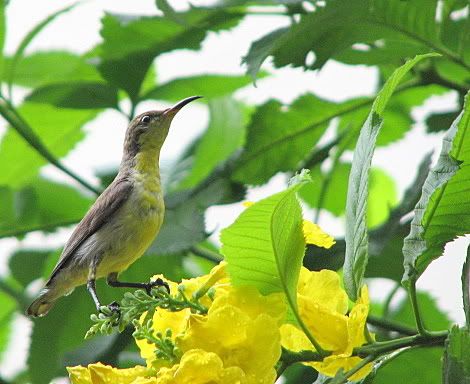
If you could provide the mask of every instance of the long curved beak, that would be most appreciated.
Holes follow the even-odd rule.
[[[182,100],[176,104],[172,107],[171,107],[166,110],[165,109],[164,115],[168,115],[173,116],[186,105],[195,100],[202,98],[202,96],[192,96]]]

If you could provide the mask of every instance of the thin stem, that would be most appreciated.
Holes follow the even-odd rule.
[[[389,352],[408,347],[421,346],[426,346],[443,345],[448,335],[448,331],[443,331],[439,332],[432,332],[429,336],[415,335],[387,341],[377,342],[353,349],[352,356],[358,356],[364,358],[371,355],[376,358]],[[296,363],[301,362],[322,361],[324,357],[318,352],[311,350],[303,350],[298,352],[294,352],[283,348],[281,359],[290,365]]]
[[[372,336],[366,324],[364,327],[364,335],[366,340],[368,344],[372,344],[376,342],[375,341]]]
[[[422,346],[443,345],[448,335],[448,331],[443,331],[441,332],[433,332],[425,336],[417,334],[419,335],[410,336],[388,341],[380,342],[376,342],[375,344],[367,345],[354,349],[353,354],[360,357],[364,357],[372,354],[379,355],[402,348],[421,345]]]
[[[431,334],[425,329],[424,325],[419,308],[418,299],[417,301],[416,283],[416,279],[417,278],[413,277],[410,282],[408,289],[408,291],[416,324],[419,334],[423,336],[428,336]]]
[[[40,154],[43,158],[75,180],[84,187],[98,196],[101,192],[90,184],[61,164],[59,160],[49,151],[26,121],[22,117],[19,113],[9,101],[2,97],[3,102],[0,102],[0,114],[23,139]]]
[[[217,264],[224,259],[223,258],[220,254],[219,254],[208,249],[197,245],[193,245],[189,250],[195,255]]]
[[[372,315],[369,315],[367,319],[367,323],[376,327],[379,328],[409,336],[416,335],[417,333],[416,329],[407,326],[399,323],[394,322],[384,318],[380,318]]]
[[[399,290],[401,288],[401,284],[398,282],[396,282],[395,285],[386,298],[384,302],[384,305],[382,315],[383,317],[387,317],[390,311],[390,306],[392,301],[396,294]]]

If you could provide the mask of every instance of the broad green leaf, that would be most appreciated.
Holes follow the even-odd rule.
[[[437,0],[333,0],[305,15],[286,32],[271,37],[267,36],[259,41],[256,51],[264,53],[258,55],[258,62],[263,60],[271,54],[276,68],[290,65],[316,69],[322,67],[326,61],[332,58],[341,58],[354,44],[361,43],[372,47],[355,53],[361,55],[361,65],[369,52],[379,59],[382,52],[388,63],[398,64],[402,60],[415,55],[431,51],[448,53],[449,49],[439,39],[439,25],[436,21]],[[313,63],[306,59],[311,51],[315,54]],[[259,63],[254,60],[253,68],[259,67]],[[448,55],[452,57],[457,56],[453,51]]]
[[[177,49],[198,49],[209,30],[216,31],[233,27],[241,18],[243,14],[225,11],[217,8],[193,8],[186,12],[177,13],[178,17],[184,19],[185,25],[176,22],[164,17],[139,17],[126,15],[106,14],[102,20],[101,34],[103,41],[97,50],[100,60],[98,67],[103,77],[112,84],[126,91],[131,100],[137,101],[142,82],[148,69],[155,57],[162,53]]]
[[[348,192],[346,208],[346,250],[344,268],[344,281],[346,291],[351,300],[356,301],[360,290],[368,259],[367,206],[367,198],[369,178],[369,171],[375,147],[377,136],[383,124],[383,113],[393,92],[401,80],[413,66],[423,59],[435,56],[435,54],[419,55],[398,68],[387,81],[375,100],[370,113],[361,130],[354,154],[351,172],[349,177]]]
[[[463,384],[470,384],[470,331],[466,328],[459,328],[458,326],[454,326],[451,330],[445,345],[444,362],[442,381],[443,384],[452,384],[456,383]]]
[[[376,168],[371,170],[370,174],[366,216],[367,218],[367,225],[371,228],[376,227],[384,222],[389,216],[391,210],[396,204],[398,199],[396,186],[393,178],[381,169]]]
[[[58,83],[36,88],[26,99],[26,101],[40,103],[50,104],[56,107],[78,109],[91,109],[116,108],[118,101],[118,89],[105,83],[91,82],[68,82],[66,83]]]
[[[10,258],[8,264],[10,272],[13,278],[24,287],[34,280],[40,277],[46,261],[50,253],[49,251],[29,250],[17,250]]]
[[[417,279],[431,262],[442,255],[445,244],[460,235],[469,234],[470,222],[470,206],[467,200],[468,190],[470,186],[470,108],[467,95],[463,111],[454,122],[444,138],[441,152],[438,162],[429,173],[422,192],[421,198],[416,206],[410,232],[405,240],[403,248],[405,273],[403,277],[403,284],[409,284],[411,280]]]
[[[411,349],[402,353],[397,357],[388,363],[383,365],[377,372],[372,382],[374,384],[395,384],[399,383],[414,384],[441,384],[442,348],[434,348],[419,348]]]
[[[295,100],[288,108],[276,100],[271,100],[259,107],[253,115],[249,125],[245,148],[242,154],[234,166],[232,179],[248,184],[257,185],[265,183],[277,172],[295,170],[299,167],[300,163],[312,150],[327,128],[330,119],[350,112],[370,102],[362,99],[338,104],[320,99],[312,95],[304,95]]]
[[[16,64],[14,83],[23,86],[32,88],[53,83],[85,81],[94,82],[103,81],[96,68],[88,62],[86,58],[66,51],[46,51],[44,52],[36,52],[24,57],[21,61]],[[12,59],[7,57],[6,66],[8,67],[12,65]]]
[[[32,29],[28,33],[22,40],[19,45],[15,53],[12,58],[6,78],[9,87],[11,87],[14,82],[15,72],[19,62],[20,62],[23,57],[25,51],[29,45],[40,32],[45,28],[59,16],[69,11],[75,7],[79,3],[76,3],[59,10],[46,17],[45,19],[41,21]]]
[[[194,161],[190,172],[180,185],[183,187],[188,188],[196,186],[199,182],[206,178],[214,168],[225,160],[243,145],[245,137],[245,128],[248,118],[245,107],[230,97],[226,97],[209,101],[209,109],[210,119],[208,128],[197,145],[194,155]]]
[[[77,110],[58,108],[45,104],[25,103],[19,109],[20,113],[31,126],[46,147],[58,158],[65,156],[84,136],[82,126],[97,115],[97,111]],[[0,185],[6,185],[16,188],[22,187],[36,176],[41,166],[47,163],[17,132],[10,127],[0,143],[0,164],[8,164],[0,174]]]
[[[60,226],[69,225],[80,220],[86,212],[93,200],[82,195],[78,191],[71,187],[62,184],[50,182],[43,179],[38,179],[18,190],[5,187],[0,189],[0,195],[2,198],[2,207],[0,211],[0,237],[17,236],[23,235],[30,231],[39,230],[50,231]]]
[[[250,79],[246,76],[220,75],[199,75],[182,78],[177,78],[166,83],[160,84],[143,95],[141,99],[156,99],[174,101],[180,100],[190,95],[202,95],[205,99],[218,98],[232,93],[238,89],[250,84]]]
[[[295,193],[310,179],[304,174],[297,176],[298,182],[283,191],[262,200],[245,210],[232,225],[224,229],[221,234],[221,252],[228,263],[228,271],[234,285],[253,285],[263,294],[269,294],[275,292],[283,292],[291,310],[298,321],[297,306],[297,284],[305,248],[305,242],[302,231],[302,212]]]

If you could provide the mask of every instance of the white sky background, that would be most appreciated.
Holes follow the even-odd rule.
[[[247,102],[259,104],[272,97],[288,103],[305,92],[312,91],[318,96],[337,101],[359,96],[371,96],[375,91],[377,76],[375,69],[359,66],[351,67],[330,61],[320,72],[305,72],[301,69],[286,68],[275,71],[275,76],[258,81],[257,88],[249,86],[236,93],[236,97]],[[236,28],[228,32],[210,33],[201,51],[178,51],[160,56],[157,65],[157,76],[160,83],[180,76],[207,73],[220,73],[241,74],[240,59],[248,50],[250,43],[273,29],[286,24],[286,19],[274,16],[250,16]],[[100,20],[104,11],[151,15],[157,12],[153,0],[136,0],[131,2],[124,0],[97,0],[84,3],[67,14],[61,16],[43,32],[31,45],[28,51],[63,49],[83,53],[99,41]],[[97,181],[93,175],[96,171],[118,166],[120,160],[123,139],[127,121],[118,112],[108,111],[86,126],[87,136],[63,161],[65,165],[93,183]],[[462,322],[460,274],[469,239],[461,239],[447,246],[445,255],[430,266],[418,283],[418,287],[431,293],[456,321]],[[424,135],[424,127],[420,123],[418,128],[397,143],[377,150],[373,162],[384,169],[396,179],[400,194],[414,178],[417,166],[425,153],[432,149],[440,149],[441,133],[432,137]],[[8,32],[6,47],[7,53],[12,53],[25,34],[48,15],[73,2],[61,0],[12,0],[7,12]],[[173,121],[172,129],[163,149],[162,160],[163,165],[173,161],[182,152],[185,144],[202,132],[207,122],[207,111],[202,104],[192,104]],[[8,239],[0,240],[0,274],[5,274],[8,255],[17,248],[61,246],[70,233],[70,229],[63,229],[52,235],[45,236],[39,233],[30,234],[24,240]],[[25,349],[30,321],[20,315],[17,320],[17,333],[11,343],[14,349],[7,353],[0,365],[0,373],[6,377],[13,375],[24,363]],[[210,208],[207,215],[207,226],[209,230],[219,229],[229,225],[242,209],[241,203],[228,206]],[[413,111],[415,117],[422,120],[429,108],[446,110],[455,103],[456,96],[450,93],[441,97],[435,97],[424,106]],[[273,178],[267,187],[250,190],[248,199],[257,200],[283,188],[285,179],[281,174]],[[320,224],[332,234],[344,234],[344,222],[324,213]],[[393,285],[384,280],[372,283],[371,293],[374,298],[383,297]],[[58,180],[71,181],[50,165],[43,168],[43,174]],[[137,112],[158,108],[158,103],[152,102],[141,105]],[[178,10],[187,6],[187,1],[170,1]],[[192,0],[192,4],[199,5],[211,2]],[[0,130],[0,139],[4,130],[3,121]],[[312,218],[308,211],[306,216]]]

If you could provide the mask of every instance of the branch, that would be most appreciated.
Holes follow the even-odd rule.
[[[386,330],[403,334],[403,335],[412,336],[417,334],[417,330],[402,324],[391,321],[384,318],[380,318],[372,315],[367,316],[367,323],[378,328]]]
[[[191,252],[195,255],[217,264],[223,260],[223,257],[219,254],[208,249],[197,245],[193,245],[189,250]]]
[[[59,160],[48,150],[39,137],[13,106],[4,97],[0,102],[0,114],[22,138],[42,156],[47,161],[71,177],[84,187],[95,194],[98,195],[102,192],[90,184],[61,164]]]

